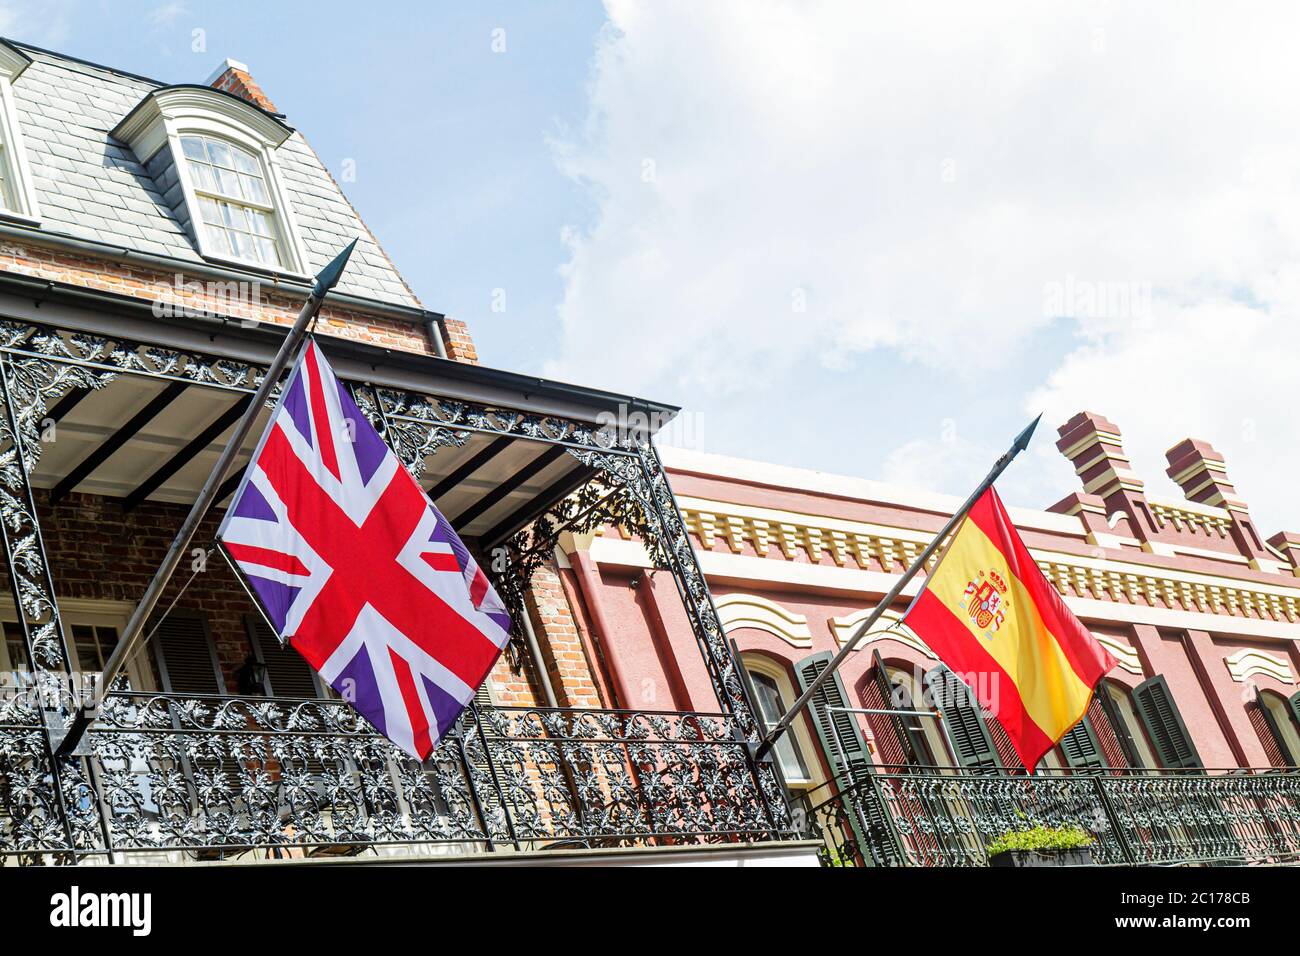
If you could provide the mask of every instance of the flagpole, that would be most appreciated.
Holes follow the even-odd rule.
[[[141,644],[145,623],[153,612],[200,524],[205,517],[251,430],[258,414],[270,396],[285,368],[303,340],[308,327],[317,316],[326,295],[337,283],[356,244],[355,238],[316,277],[313,287],[229,440],[198,494],[159,568],[133,612],[104,668],[101,679],[95,688],[90,703],[80,706],[55,749],[57,755],[66,755],[74,750],[103,703],[112,685]]]
[[[996,462],[987,475],[911,564],[877,605],[867,619],[859,625],[824,669],[768,733],[755,752],[755,759],[760,760],[768,753],[822,686],[838,668],[862,637],[869,633],[884,612],[890,608],[906,586],[934,553],[975,503],[988,489],[1018,454],[1026,448],[1040,419],[1041,414],[1018,434],[1009,448]]]

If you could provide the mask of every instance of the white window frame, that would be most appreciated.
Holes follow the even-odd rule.
[[[308,280],[306,252],[277,159],[277,150],[292,134],[292,130],[270,115],[229,94],[203,87],[179,86],[155,90],[121,122],[112,134],[128,143],[141,161],[146,162],[164,147],[170,148],[200,255],[206,260],[239,268]],[[181,136],[192,135],[225,141],[251,154],[261,167],[270,203],[278,249],[283,261],[278,265],[234,257],[215,248],[207,235],[193,175],[181,144]]]
[[[785,783],[790,790],[813,790],[825,782],[820,761],[803,719],[797,719],[792,723],[787,735],[788,739],[792,737],[792,742],[808,772],[808,779],[800,781],[787,779]],[[754,674],[760,674],[774,681],[783,700],[787,706],[798,698],[790,675],[781,665],[766,655],[754,652],[741,652],[741,663],[745,670]],[[762,724],[762,714],[756,714]]]
[[[31,60],[9,44],[0,42],[0,169],[5,179],[5,189],[0,192],[0,219],[31,225],[40,225],[39,205],[12,91],[12,84],[30,64]]]
[[[114,628],[120,637],[135,606],[129,602],[67,598],[61,598],[59,602],[60,617],[71,652],[76,653],[70,628],[76,625],[88,625]],[[133,689],[138,692],[156,692],[157,689],[147,655],[138,654],[127,663],[126,674]],[[17,623],[12,594],[0,593],[0,625]],[[7,672],[13,670],[4,641],[0,641],[0,671]]]

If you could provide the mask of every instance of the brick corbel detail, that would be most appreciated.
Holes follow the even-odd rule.
[[[479,364],[479,360],[475,346],[465,323],[457,319],[445,318],[442,323],[444,342],[448,358],[469,364]]]

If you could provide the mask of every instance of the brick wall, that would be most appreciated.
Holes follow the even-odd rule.
[[[178,314],[206,312],[279,325],[291,326],[301,307],[301,299],[275,294],[271,281],[259,284],[254,297],[250,286],[245,294],[230,289],[233,283],[211,282],[180,274],[71,253],[38,244],[0,241],[0,270],[131,297],[159,304],[159,308]],[[323,333],[395,350],[430,355],[435,354],[420,322],[378,316],[328,303],[322,308],[318,328]],[[457,356],[465,361],[465,348],[472,356],[472,343],[458,346]],[[467,330],[463,335],[464,342],[469,343]]]
[[[47,492],[37,491],[39,519],[58,599],[135,603],[144,592],[188,510],[185,506],[145,501],[131,513],[126,513],[118,500],[74,492],[56,507],[49,506]],[[213,554],[176,603],[176,611],[197,612],[207,618],[228,691],[234,694],[237,672],[250,650],[244,617],[258,612],[222,555]],[[597,707],[601,706],[555,569],[547,568],[539,573],[532,603],[541,610],[538,637],[563,706]],[[545,699],[527,661],[521,673],[514,674],[504,654],[488,676],[494,701],[504,706],[545,706]],[[168,608],[192,574],[191,560],[185,559],[159,602],[159,608]],[[210,548],[224,512],[218,512],[204,521],[194,539],[194,548]],[[7,568],[0,562],[0,587],[11,592]]]
[[[529,609],[547,670],[559,704],[563,707],[596,708],[603,706],[580,637],[576,622],[560,580],[558,568],[546,564],[535,572]]]

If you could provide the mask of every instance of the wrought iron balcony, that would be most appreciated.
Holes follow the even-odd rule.
[[[397,750],[340,702],[114,693],[88,739],[91,756],[66,764],[57,789],[48,770],[39,714],[16,698],[0,706],[0,856],[25,862],[123,858],[214,859],[246,855],[274,857],[364,853],[426,855],[524,849],[747,842],[795,836],[775,819],[731,718],[720,714],[636,711],[485,708],[467,713],[457,731],[423,764]]]
[[[1231,864],[1300,861],[1300,770],[1146,770],[1129,768],[1090,773],[1071,771],[1032,776],[1000,770],[977,773],[952,767],[888,767],[847,782],[833,797],[814,803],[810,816],[825,842],[824,861],[837,865],[933,866],[987,866],[986,845],[1000,835],[1037,826],[1081,828],[1093,837],[1092,860],[1101,865]]]

